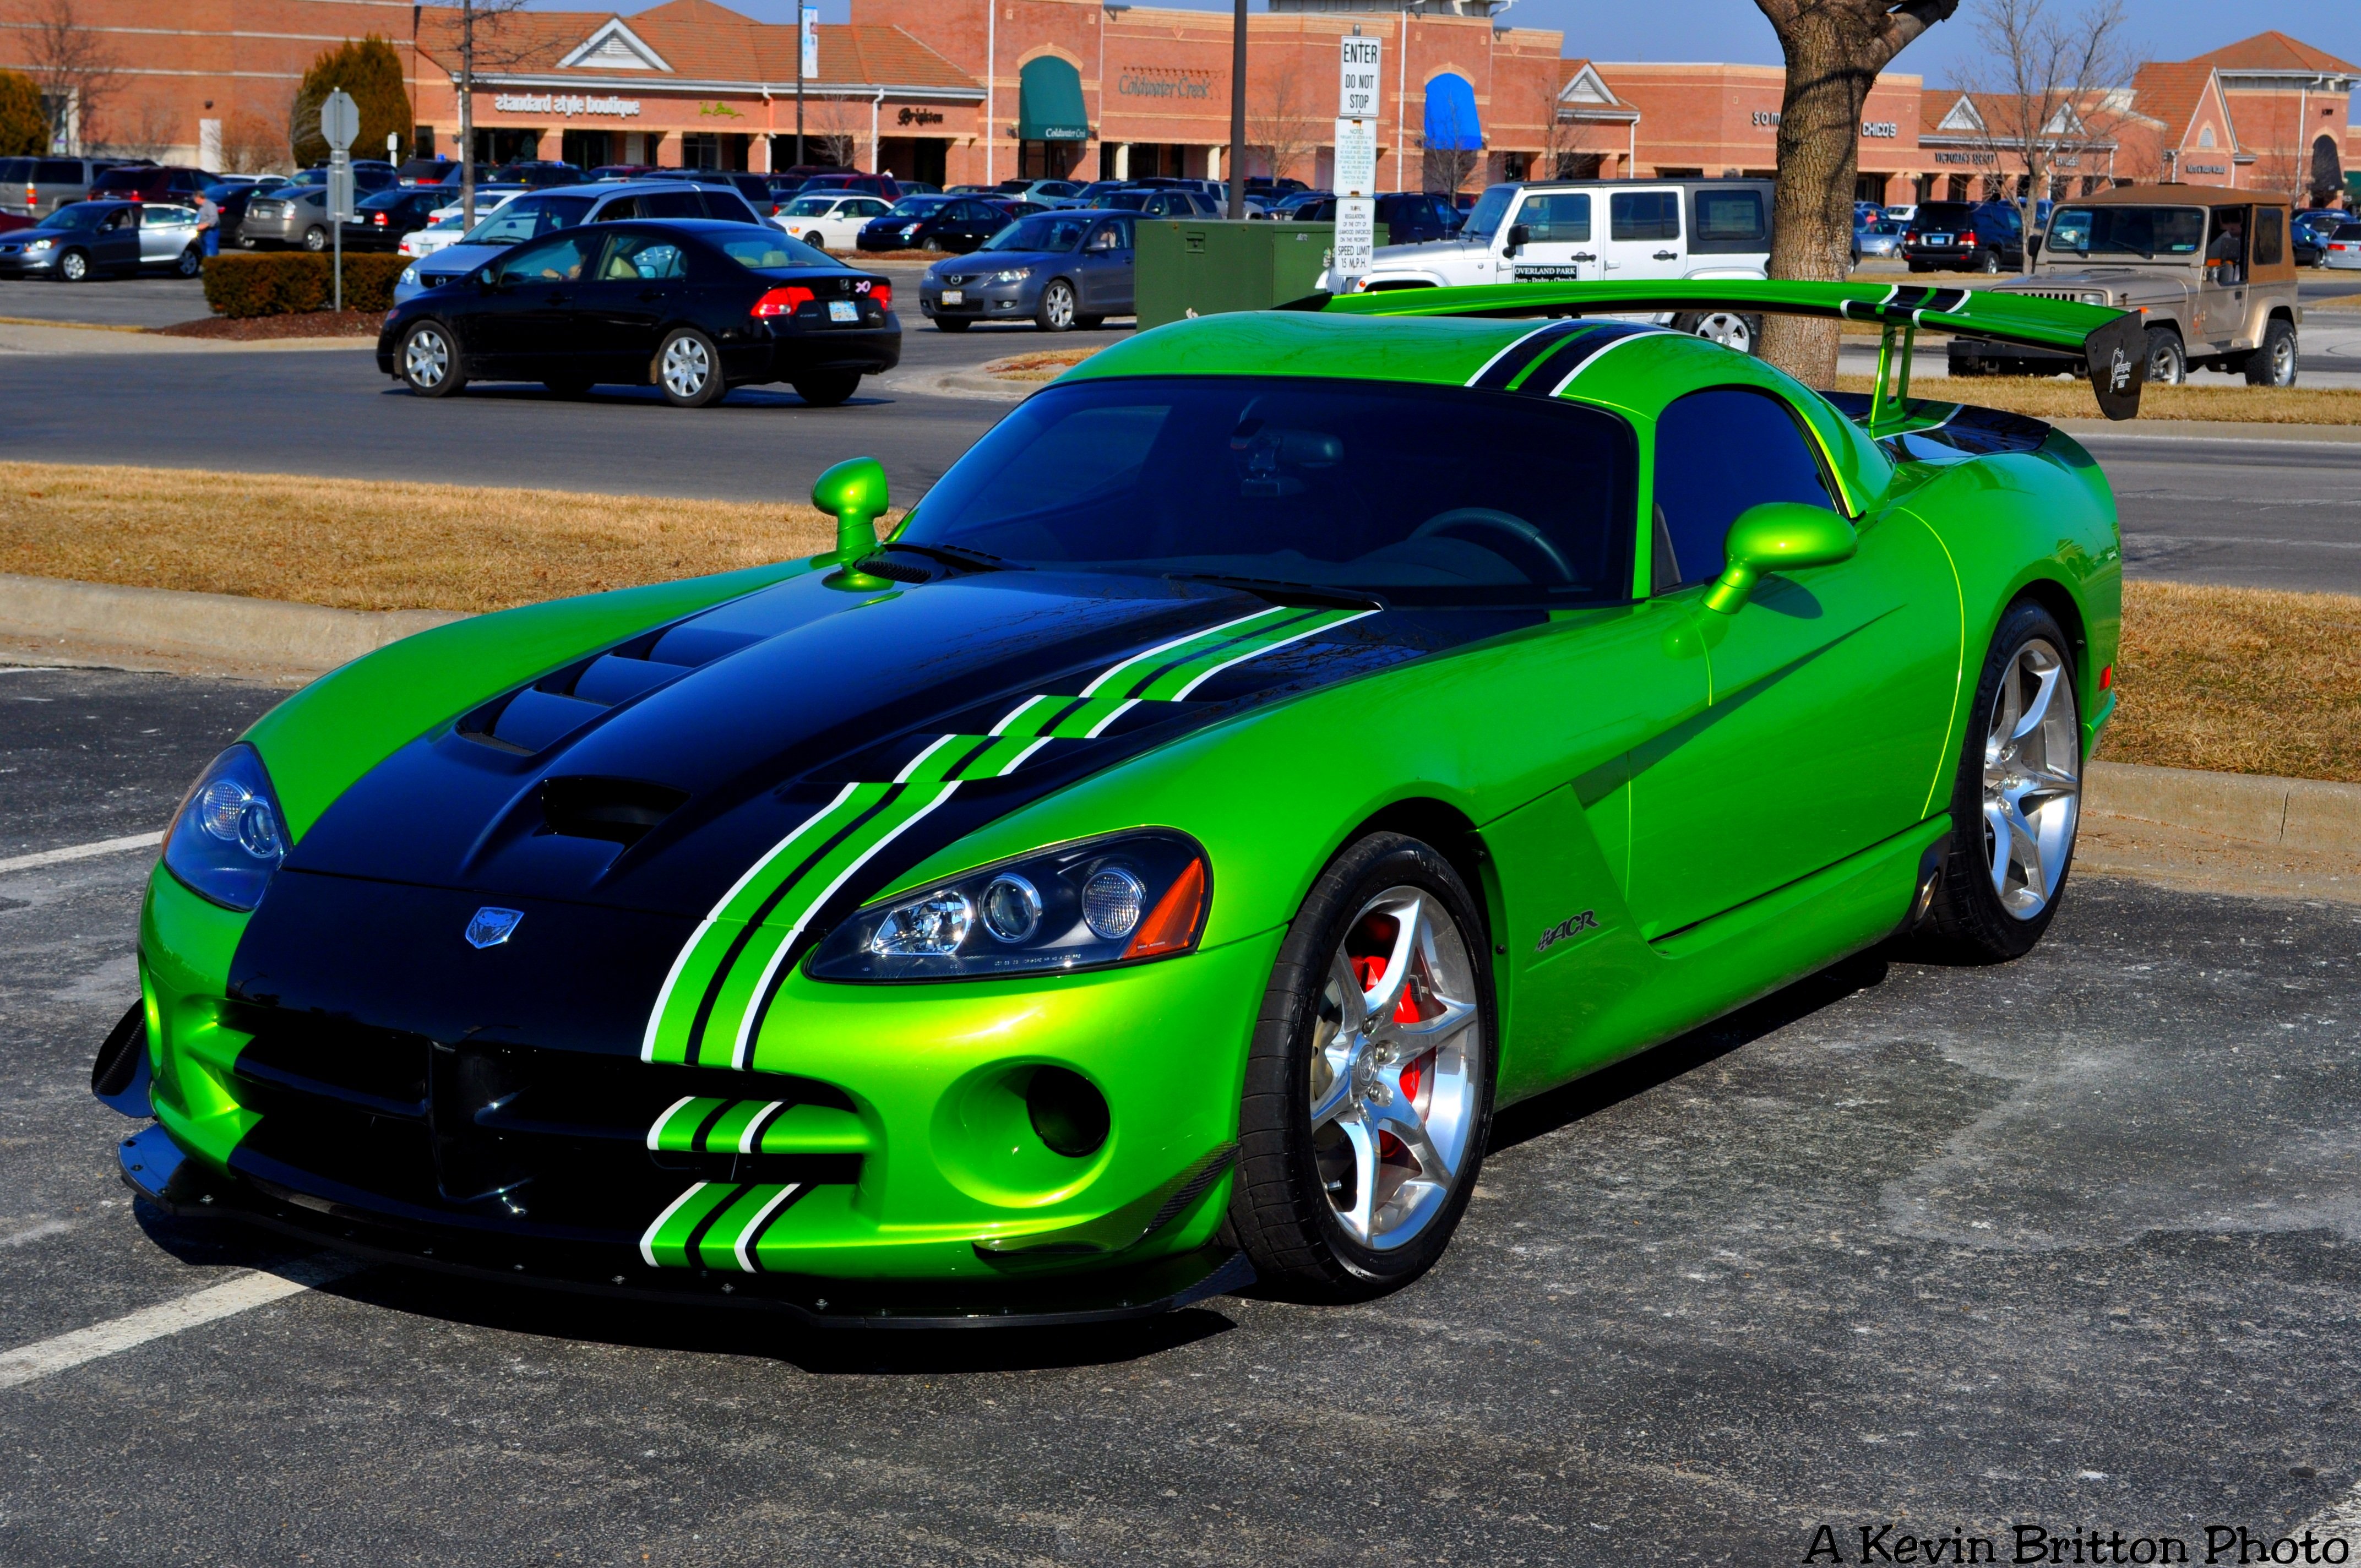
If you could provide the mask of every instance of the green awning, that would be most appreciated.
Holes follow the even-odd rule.
[[[1018,139],[1028,141],[1087,141],[1091,134],[1078,72],[1074,66],[1054,56],[1042,56],[1022,66]]]

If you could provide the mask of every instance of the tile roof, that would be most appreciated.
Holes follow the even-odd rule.
[[[2185,62],[2227,71],[2277,71],[2361,76],[2361,69],[2275,29],[2243,39]]]
[[[2162,123],[2170,137],[2185,137],[2213,76],[2213,66],[2196,61],[2180,62],[2150,62],[2140,67],[2134,76],[2135,104],[2136,113]]]
[[[794,83],[797,52],[794,26],[762,23],[707,0],[671,0],[620,21],[664,60],[675,78],[712,82]],[[661,85],[668,73],[587,64],[562,68],[558,62],[616,16],[613,12],[524,10],[502,15],[490,25],[478,21],[478,70],[487,74],[582,75],[612,81],[626,76]],[[838,24],[818,26],[819,83],[977,90],[979,82],[898,27]],[[457,62],[458,18],[449,5],[428,5],[419,19],[418,48],[430,58],[453,68]]]

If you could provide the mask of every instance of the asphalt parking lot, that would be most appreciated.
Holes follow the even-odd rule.
[[[321,1277],[266,1242],[138,1212],[111,1170],[123,1123],[84,1092],[91,1051],[136,992],[132,942],[146,853],[126,852],[0,872],[0,1353],[104,1324],[123,1349],[60,1369],[0,1354],[0,1561],[49,1563],[1799,1563],[1820,1523],[1850,1542],[1861,1526],[2004,1535],[2013,1525],[2193,1537],[2213,1522],[2277,1537],[2338,1508],[2361,1481],[2361,910],[2078,883],[2045,945],[2015,965],[1965,970],[1869,954],[1705,1031],[1505,1116],[1467,1224],[1436,1272],[1388,1300],[1338,1310],[1233,1298],[1121,1332],[936,1336],[821,1336],[758,1320],[666,1316],[369,1270],[171,1333],[137,1313],[265,1270]],[[258,686],[105,672],[0,674],[0,862],[154,828],[210,751],[276,698]]]

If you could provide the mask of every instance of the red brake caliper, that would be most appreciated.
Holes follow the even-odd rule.
[[[1389,960],[1381,955],[1353,958],[1353,970],[1365,993],[1385,977]],[[1423,1057],[1403,1069],[1400,1084],[1405,1100],[1414,1103],[1422,1081],[1425,1062]],[[1421,1018],[1411,986],[1405,984],[1399,994],[1392,1020],[1402,1024],[1416,1024]],[[1407,1148],[1391,1133],[1380,1133],[1379,1159],[1409,1159]]]

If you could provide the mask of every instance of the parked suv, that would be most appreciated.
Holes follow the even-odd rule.
[[[2026,239],[2021,215],[2015,204],[1999,202],[1974,203],[1934,202],[1919,204],[1904,235],[1902,253],[1912,272],[1938,269],[1973,271],[1993,274],[2023,268]]]
[[[1672,181],[1560,181],[1493,185],[1484,192],[1453,239],[1376,248],[1370,272],[1356,281],[1323,273],[1321,288],[1334,291],[1351,285],[1360,291],[1540,280],[1620,280],[1766,277],[1772,230],[1773,182],[1761,180]],[[1760,341],[1761,317],[1729,312],[1669,313],[1661,320],[1747,353]]]
[[[1448,197],[1421,192],[1393,192],[1376,196],[1374,222],[1386,229],[1389,247],[1446,239],[1457,233],[1464,220]],[[1334,222],[1337,198],[1329,196],[1301,203],[1287,215],[1291,222]],[[1250,192],[1249,202],[1257,199]]]
[[[392,296],[397,306],[426,289],[450,282],[481,267],[511,245],[581,224],[646,219],[709,219],[771,226],[733,188],[679,181],[655,180],[607,182],[528,192],[485,217],[458,242],[418,260],[400,275]]]
[[[86,199],[91,184],[105,171],[120,165],[121,160],[58,157],[0,158],[0,212],[38,218],[45,216],[62,205]]]
[[[89,188],[90,200],[136,200],[145,202],[188,202],[218,177],[193,168],[169,166],[118,166],[101,172]]]
[[[2145,316],[2148,382],[2178,384],[2193,367],[2243,374],[2251,384],[2285,387],[2297,382],[2301,320],[2288,201],[2250,191],[2174,185],[2125,187],[2058,204],[2034,276],[1997,290],[2100,305]],[[1961,336],[1948,350],[1952,375],[2082,369],[2081,356],[2055,355]]]

